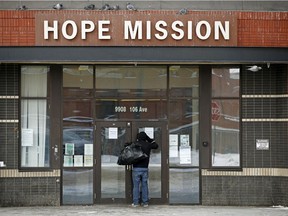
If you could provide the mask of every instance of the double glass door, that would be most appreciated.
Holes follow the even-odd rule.
[[[167,156],[165,144],[166,143],[165,123],[159,122],[151,122],[147,121],[143,122],[134,122],[125,121],[121,122],[97,122],[96,135],[96,140],[95,153],[96,163],[94,171],[94,177],[95,181],[94,185],[95,191],[95,203],[132,203],[132,166],[121,166],[117,164],[118,155],[126,143],[136,140],[137,133],[144,131],[159,144],[159,148],[151,152],[149,168],[149,191],[150,203],[167,203],[167,182],[164,181],[167,177]]]

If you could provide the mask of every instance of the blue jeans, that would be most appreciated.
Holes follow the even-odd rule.
[[[135,167],[137,168],[133,168],[132,176],[133,182],[133,202],[135,205],[139,205],[140,193],[140,184],[141,182],[141,186],[142,196],[141,197],[143,205],[148,204],[149,197],[148,196],[148,168],[139,168]]]

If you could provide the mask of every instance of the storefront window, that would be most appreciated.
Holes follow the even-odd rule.
[[[70,99],[68,100],[64,100],[63,107],[64,112],[63,113],[63,167],[93,167],[93,123],[92,114],[91,101],[84,99]]]
[[[63,96],[66,97],[92,97],[93,95],[93,66],[83,65],[69,65],[63,67]]]
[[[95,80],[96,84],[96,97],[99,98],[111,97],[124,98],[153,98],[166,97],[167,83],[167,68],[162,66],[155,66],[151,67],[145,66],[101,66],[96,68],[96,76]]]
[[[199,183],[199,68],[196,66],[170,66],[169,69],[169,126],[169,182],[169,202],[173,204],[198,204],[200,188]]]
[[[62,201],[64,205],[89,205],[93,204],[93,168],[89,168],[73,170],[64,168],[63,171],[63,201]]]
[[[49,67],[45,66],[22,66],[21,69],[21,167],[50,167],[50,154],[49,131],[49,118],[47,106],[48,102],[48,84],[47,86]]]
[[[115,119],[167,119],[167,67],[163,66],[101,66],[96,67],[95,86],[96,87],[95,94],[96,100],[95,104],[96,110],[96,118],[108,120]]]
[[[170,142],[169,150],[170,160],[170,166],[184,167],[195,166],[199,166],[199,108],[199,104],[197,99],[192,100],[190,99],[184,99],[180,100],[174,100],[170,101],[170,114],[169,118],[170,126],[170,134],[169,138]]]
[[[169,77],[170,97],[198,97],[199,93],[199,70],[198,66],[171,66],[169,69]]]
[[[200,189],[199,178],[199,169],[197,168],[170,168],[169,173],[170,177],[169,180],[170,198],[169,202],[172,204],[176,204],[180,203],[182,204],[199,203],[199,193]]]
[[[116,99],[100,99],[96,101],[96,117],[99,119],[104,119],[108,120],[115,119],[167,119],[167,99],[147,99],[143,100],[133,99],[126,100]]]
[[[63,140],[62,146],[63,152],[63,176],[62,199],[62,203],[71,205],[80,204],[93,204],[93,154],[94,149],[93,140],[94,142],[93,111],[92,101],[93,99],[93,90],[94,86],[93,81],[94,74],[93,70],[93,66],[83,65],[69,65],[63,67],[63,102],[62,106],[63,110],[63,132],[62,136]]]
[[[211,112],[212,120],[212,167],[240,167],[240,127],[239,118],[240,102],[239,97],[240,93],[239,89],[240,81],[240,68],[236,67],[237,68],[212,68],[212,101],[211,106],[212,114]]]

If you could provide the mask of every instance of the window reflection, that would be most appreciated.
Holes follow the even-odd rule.
[[[74,205],[81,204],[93,204],[93,168],[88,168],[90,169],[82,169],[74,170],[64,169],[63,172],[63,204],[70,204]]]
[[[212,166],[217,167],[240,167],[240,125],[239,121],[240,115],[239,109],[240,111],[239,97],[240,93],[239,89],[240,81],[240,68],[236,67],[226,68],[228,67],[218,67],[212,69],[212,97],[211,110],[212,132],[211,139],[212,137],[212,150],[211,154],[212,160]]]
[[[212,68],[212,97],[239,97],[240,91],[239,83],[240,75],[240,68],[236,67],[234,68]]]
[[[170,168],[169,188],[170,188],[169,198],[169,202],[172,204],[180,204],[195,203],[199,203],[199,193],[200,189],[199,182],[199,169],[185,169],[172,169]]]
[[[169,94],[170,98],[169,109],[169,171],[169,202],[172,204],[189,204],[193,203],[195,204],[199,203],[199,169],[194,167],[199,167],[199,67],[195,66],[169,66]]]
[[[102,66],[96,68],[96,76],[95,80],[96,86],[96,96],[101,98],[106,97],[116,97],[137,98],[158,97],[162,97],[166,96],[167,76],[166,67],[160,66],[155,66],[151,67],[145,66],[121,66],[119,67],[111,66],[100,67]]]
[[[109,127],[101,127],[101,198],[125,198],[125,166],[121,166],[117,165],[117,160],[120,153],[124,146],[127,139],[128,133],[125,127],[117,127],[117,139],[113,139],[109,138]]]
[[[152,99],[142,100],[134,99],[128,100],[122,99],[124,100],[118,99],[104,99],[102,100],[96,100],[96,117],[99,119],[107,119],[105,120],[114,119],[167,119],[167,101],[164,99]]]
[[[75,99],[73,100],[65,100],[63,106],[64,111],[63,114],[63,163],[65,167],[86,167],[93,166],[93,121],[91,107],[91,101],[83,99]]]
[[[93,68],[92,66],[82,65],[70,65],[68,66],[64,66],[63,69],[63,95],[67,97],[73,96],[82,97],[90,97],[92,96],[93,84]]]
[[[199,164],[199,112],[198,108],[199,104],[197,99],[192,100],[186,99],[188,100],[174,100],[170,102],[170,128],[169,132],[170,136],[170,143],[174,142],[173,140],[174,138],[178,145],[169,147],[170,153],[170,166],[198,166]],[[189,162],[185,163],[181,158],[180,151],[182,154],[184,149],[180,148],[185,144],[182,140],[185,135],[188,139],[188,143],[191,153],[191,158]]]
[[[199,68],[195,66],[196,67],[178,66],[171,66],[169,69],[169,78],[170,96],[175,97],[197,97],[199,94]]]

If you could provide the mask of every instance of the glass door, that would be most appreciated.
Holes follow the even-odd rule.
[[[168,151],[167,144],[167,121],[140,121],[138,122],[134,122],[132,129],[132,136],[135,141],[137,133],[143,131],[159,145],[158,149],[152,150],[151,152],[149,166],[149,179],[148,183],[149,193],[149,204],[167,204],[168,202],[168,154],[167,149]]]
[[[159,149],[151,151],[149,170],[149,195],[150,199],[149,203],[156,204],[167,203],[167,156],[165,144],[166,143],[166,135],[164,123],[154,122],[148,122],[96,122],[96,135],[95,156],[96,164],[94,172],[95,186],[95,203],[132,203],[132,167],[119,165],[117,164],[118,156],[126,143],[136,140],[137,133],[144,131],[159,144]]]
[[[95,181],[95,203],[127,203],[131,202],[131,166],[121,166],[117,164],[118,156],[120,152],[123,148],[126,142],[131,142],[131,122],[96,122],[96,137],[95,156],[96,164],[94,173]]]

